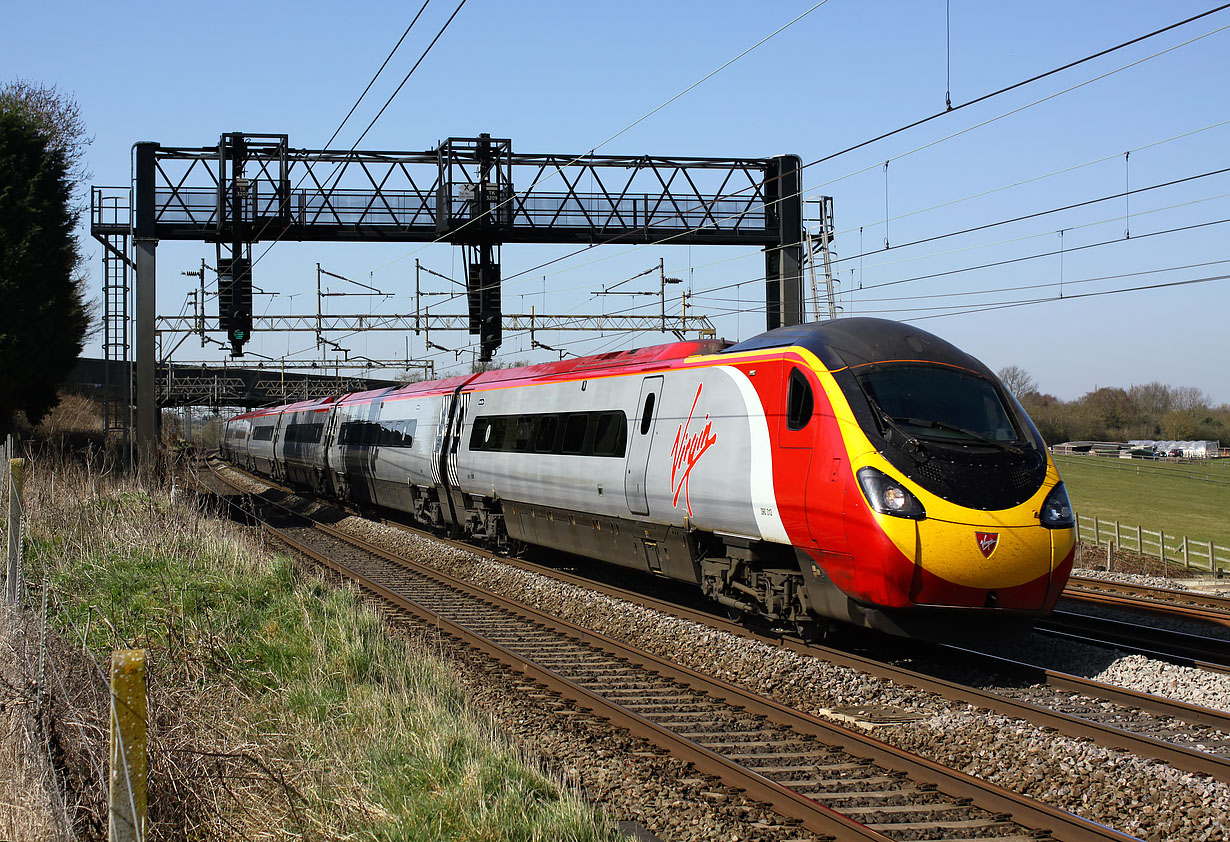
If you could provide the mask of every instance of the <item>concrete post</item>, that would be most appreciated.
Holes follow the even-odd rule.
[[[145,650],[118,650],[113,652],[111,671],[111,716],[108,842],[142,842],[145,837],[147,808],[147,752],[146,716],[147,712]]]
[[[7,603],[15,608],[19,608],[24,592],[23,573],[22,568],[24,539],[23,528],[24,521],[22,508],[23,502],[24,459],[10,459],[8,470],[9,481],[8,522],[8,542],[5,587],[5,598]]]

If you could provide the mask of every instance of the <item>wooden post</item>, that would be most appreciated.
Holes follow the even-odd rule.
[[[1114,542],[1116,546],[1122,546],[1122,542],[1120,532],[1120,523],[1116,518],[1115,523],[1115,537]]]
[[[1168,578],[1168,571],[1166,555],[1165,539],[1164,528],[1159,533],[1160,556],[1163,566],[1163,576]]]
[[[23,532],[22,499],[23,493],[24,459],[9,459],[8,543],[5,588],[5,598],[8,603],[16,608],[20,605],[24,590],[22,580]]]
[[[1107,566],[1106,568],[1108,572],[1114,570],[1114,550],[1116,543],[1112,541],[1107,543],[1107,552],[1106,556]]]
[[[1182,552],[1185,569],[1190,573],[1190,566],[1188,550],[1188,540],[1187,536],[1183,536]]]
[[[145,650],[118,650],[113,652],[111,674],[111,717],[108,842],[142,842],[145,838],[147,802],[146,705]]]

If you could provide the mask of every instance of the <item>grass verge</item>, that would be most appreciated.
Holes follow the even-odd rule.
[[[1156,531],[1162,529],[1169,535],[1185,535],[1192,539],[1230,546],[1230,519],[1226,518],[1227,498],[1230,494],[1230,459],[1211,460],[1200,462],[1161,462],[1104,458],[1082,455],[1054,457],[1077,512],[1084,516],[1094,516]]]
[[[610,824],[498,738],[489,723],[473,712],[445,660],[391,636],[353,589],[333,586],[302,570],[287,556],[270,551],[244,529],[195,506],[189,497],[172,502],[165,490],[69,467],[34,464],[28,478],[30,604],[38,606],[45,579],[51,627],[104,665],[113,647],[150,650],[150,838],[338,838],[384,840],[591,840],[614,838]],[[105,758],[106,731],[95,726],[76,738],[100,740]],[[105,709],[79,718],[105,724]]]

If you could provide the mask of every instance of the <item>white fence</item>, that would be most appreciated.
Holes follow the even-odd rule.
[[[1141,526],[1122,524],[1116,521],[1078,515],[1078,539],[1098,545],[1113,543],[1115,547],[1183,565],[1185,569],[1218,572],[1230,569],[1230,548],[1217,545],[1210,541],[1197,541],[1186,536],[1145,529]]]

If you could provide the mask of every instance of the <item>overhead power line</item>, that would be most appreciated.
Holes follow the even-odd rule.
[[[425,0],[418,12],[403,33],[372,78],[328,140],[321,148],[328,149],[388,65],[392,58],[411,31],[431,1]]]
[[[1227,280],[1230,275],[1219,275],[1201,278],[1118,289],[1049,297],[989,305],[973,309],[965,309],[949,313],[935,314],[904,319],[903,321],[918,321],[984,312],[1061,301],[1068,301],[1134,292],[1180,287]]]
[[[927,237],[899,244],[888,249],[876,249],[839,258],[833,262],[840,263],[891,250],[895,251],[948,238],[954,237],[1076,209],[1137,194],[1174,186],[1230,172],[1230,166],[1161,183],[1119,192],[1048,209]]]
[[[1036,75],[935,113],[855,144],[803,165],[803,169],[828,161],[930,122],[937,119],[1018,89],[1073,68],[1150,39],[1230,8],[1230,2],[1166,26]]]
[[[380,118],[414,73],[419,67],[450,25],[467,1],[468,0],[461,0],[453,12],[437,33],[430,43],[424,50],[418,59],[404,78],[362,133],[349,148],[348,152],[353,152],[359,144]],[[252,263],[253,268],[264,258],[281,239],[282,233],[280,232],[268,246]],[[411,28],[426,7],[426,1],[411,24]],[[296,185],[296,189],[309,176],[306,171],[304,175]],[[265,223],[267,228],[269,223]],[[261,234],[265,233],[262,229]],[[409,26],[406,31],[409,32]],[[396,45],[393,50],[396,51]],[[398,45],[402,42],[399,40]],[[392,53],[389,54],[391,59]],[[347,119],[350,119],[348,114]],[[405,36],[403,33],[403,40]],[[383,71],[383,64],[381,69]],[[339,125],[339,132],[341,127]],[[257,238],[259,241],[259,234]],[[334,138],[337,133],[335,132]]]
[[[1058,255],[1062,253],[1069,255],[1076,252],[1109,245],[1120,244],[1165,235],[1230,223],[1230,218],[1214,220],[1134,235],[1131,240],[1125,240],[1121,237],[1054,250],[936,272],[864,286],[861,291],[865,291],[913,282],[1020,263]],[[696,291],[691,294],[692,298],[704,297],[712,293],[763,281],[763,275]]]
[[[1094,53],[1090,55],[944,110],[800,166],[798,172],[861,148],[975,104],[983,102],[1064,71],[1165,33],[1226,9],[1230,7],[1229,3]],[[904,154],[911,154],[987,124],[1103,78],[1230,27],[1222,27],[1160,52],[1128,64],[1093,79],[1008,112],[944,138],[932,141]],[[547,261],[505,278],[506,282],[540,270],[588,251],[600,245],[608,245],[621,241],[625,235],[619,235],[578,249],[570,253]],[[706,226],[700,226],[636,246],[640,248],[666,243]],[[882,166],[881,162],[843,176],[826,183],[832,183],[863,171]],[[751,188],[741,188],[720,198],[729,198],[745,192]]]

